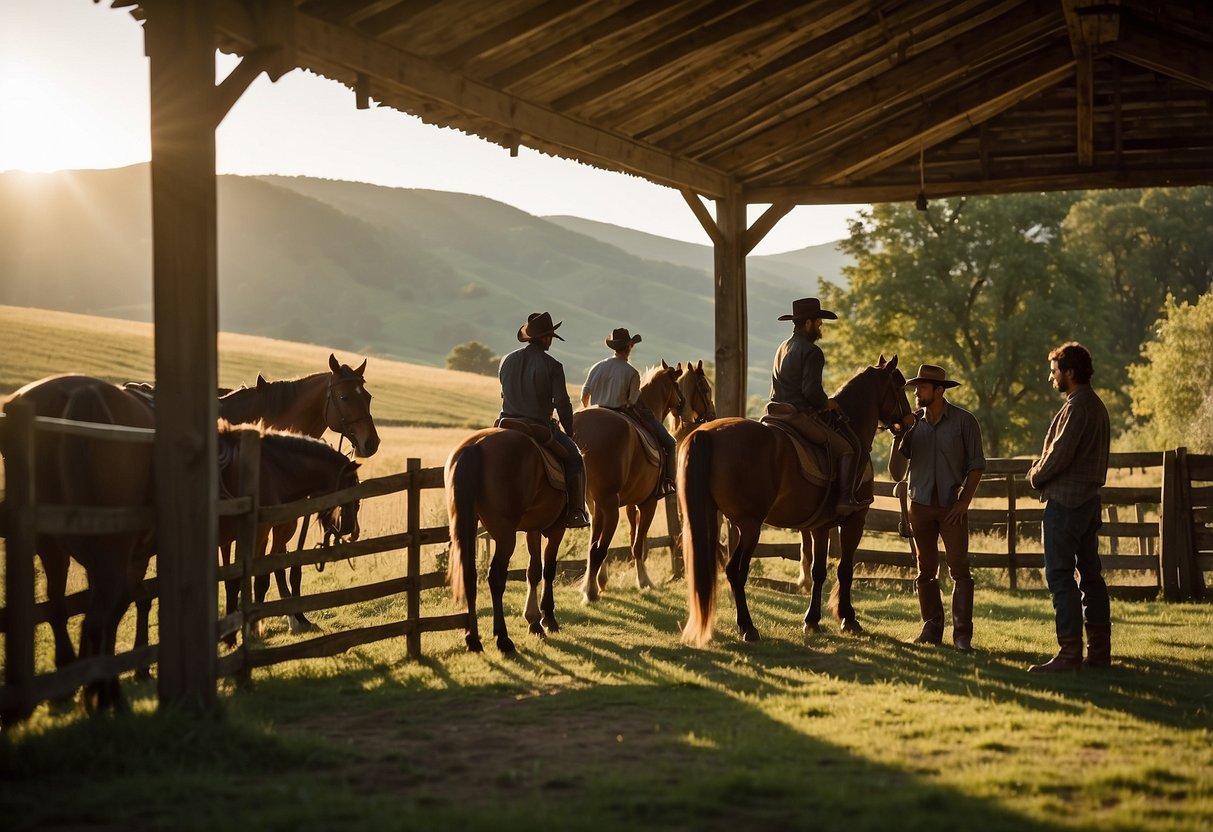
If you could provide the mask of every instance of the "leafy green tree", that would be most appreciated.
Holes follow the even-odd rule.
[[[880,354],[898,353],[908,378],[920,363],[941,364],[964,384],[949,396],[974,412],[982,425],[986,454],[995,456],[1034,452],[1058,402],[1047,380],[1047,352],[1064,340],[1081,340],[1099,355],[1104,311],[1092,272],[1062,247],[1062,223],[1078,195],[1057,193],[933,200],[925,212],[906,204],[877,204],[851,224],[851,237],[840,245],[856,260],[848,270],[849,290],[825,284],[822,304],[838,311],[841,319],[824,341],[832,384],[840,383],[860,366],[874,362]]]
[[[489,376],[496,376],[500,360],[488,347],[477,341],[470,341],[458,345],[452,349],[446,358],[446,365],[448,369],[474,373]]]
[[[1143,351],[1144,363],[1129,367],[1130,393],[1134,415],[1143,421],[1144,439],[1157,447],[1174,447],[1183,445],[1197,449],[1207,447],[1210,435],[1209,426],[1213,404],[1213,366],[1209,359],[1213,341],[1213,293],[1207,293],[1194,304],[1167,297],[1155,338],[1147,343]]]

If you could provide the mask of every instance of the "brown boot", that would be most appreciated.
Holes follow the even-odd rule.
[[[1082,666],[1083,639],[1081,634],[1069,636],[1058,636],[1059,651],[1055,657],[1042,664],[1031,666],[1028,670],[1033,673],[1051,673],[1079,671]]]
[[[851,514],[869,505],[872,500],[862,501],[856,497],[859,454],[849,453],[842,456],[839,461],[838,488],[838,501],[836,507],[836,514],[840,516]]]
[[[1110,622],[1100,623],[1088,623],[1086,625],[1087,643],[1087,657],[1083,663],[1089,667],[1107,667],[1111,666]]]
[[[583,468],[581,471],[572,472],[566,471],[566,486],[568,503],[563,525],[567,528],[584,528],[590,526],[590,519],[585,508],[585,493],[586,481]]]
[[[952,617],[954,646],[958,651],[966,653],[972,652],[974,585],[972,578],[955,581],[952,596]]]
[[[920,607],[921,616],[924,623],[920,635],[915,639],[915,643],[939,645],[942,641],[943,631],[943,609],[938,579],[918,579],[915,584]]]

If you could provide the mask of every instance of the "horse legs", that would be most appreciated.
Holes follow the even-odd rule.
[[[761,529],[761,521],[743,521],[736,524],[739,531],[738,543],[733,550],[725,567],[725,573],[734,595],[737,612],[737,625],[742,639],[748,642],[758,641],[760,637],[751,617],[745,592],[745,586],[748,576],[752,554],[758,541]]]
[[[653,520],[658,500],[651,500],[640,506],[627,506],[627,512],[631,536],[631,551],[636,567],[637,585],[640,590],[651,589],[654,585],[647,572],[646,565],[646,537]]]
[[[129,587],[125,570],[108,569],[104,566],[87,571],[90,591],[87,607],[81,628],[80,657],[109,656],[115,653],[116,632],[119,621],[129,602]],[[87,683],[84,688],[82,700],[86,711],[90,714],[108,708],[122,709],[124,704],[117,676]],[[102,553],[104,557],[112,553]]]
[[[291,580],[289,584],[286,569],[280,569],[273,572],[280,598],[298,598],[301,585],[301,567],[291,567]],[[270,550],[271,554],[286,554],[297,524],[294,521],[272,527],[272,545]],[[296,634],[316,629],[303,613],[301,612],[286,615],[289,632]]]
[[[76,656],[68,629],[68,618],[65,600],[70,559],[68,555],[46,543],[46,551],[39,551],[45,575],[49,612],[49,622],[54,636],[56,668],[62,668],[74,661]]]
[[[587,603],[595,602],[606,585],[606,574],[605,559],[618,524],[619,514],[616,498],[595,500],[586,572],[582,587],[583,601]]]
[[[804,619],[804,631],[806,635],[820,632],[820,625],[822,602],[822,593],[827,571],[828,545],[828,529],[813,531],[803,530],[801,548],[801,583],[811,594],[810,604]]]
[[[842,633],[859,634],[865,632],[858,621],[852,602],[851,592],[854,570],[854,554],[863,535],[866,510],[850,515],[840,529],[840,550],[836,582],[830,598],[830,607],[841,624],[840,629]]]
[[[503,609],[503,597],[506,586],[509,562],[516,544],[516,535],[510,534],[501,537],[497,542],[489,570],[488,581],[493,607],[493,632],[497,642],[498,649],[503,653],[509,654],[515,651],[515,646],[508,636]]]
[[[231,616],[239,607],[239,596],[241,582],[239,578],[232,578],[224,582],[226,605],[226,615]],[[220,547],[221,557],[220,564],[224,567],[230,566],[233,560],[233,543],[227,543]],[[235,648],[237,643],[236,633],[232,632],[224,636],[223,643],[230,648]]]
[[[530,531],[525,534],[529,558],[527,572],[528,589],[525,607],[524,616],[529,625],[530,632],[542,638],[546,635],[540,621],[541,615],[540,610],[538,586],[542,575],[541,552],[541,534],[537,531]]]
[[[543,614],[540,623],[551,633],[557,632],[560,628],[554,613],[554,581],[556,576],[557,556],[565,531],[565,527],[560,527],[548,534],[543,553],[543,570],[544,590],[540,605]]]

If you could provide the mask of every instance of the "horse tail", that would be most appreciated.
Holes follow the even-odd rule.
[[[477,519],[475,505],[482,467],[482,452],[479,445],[474,444],[457,451],[449,465],[448,509],[449,517],[449,533],[451,545],[448,568],[449,583],[456,603],[463,603],[466,598],[466,586],[475,584]]]
[[[698,646],[704,646],[712,637],[715,612],[717,579],[716,537],[717,506],[711,492],[710,481],[713,440],[711,433],[700,430],[691,434],[684,444],[679,462],[681,468],[678,484],[679,503],[685,522],[683,548],[688,588],[688,619],[682,633],[682,642]],[[689,538],[690,559],[686,558]]]

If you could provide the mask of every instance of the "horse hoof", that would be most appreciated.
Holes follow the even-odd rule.
[[[756,628],[751,627],[751,628],[741,630],[741,637],[746,642],[757,642],[761,640],[758,632]]]
[[[560,626],[553,615],[545,615],[541,620],[542,626],[550,633],[555,633],[560,631]]]
[[[529,630],[531,634],[538,636],[540,638],[545,638],[546,634],[542,625],[537,621],[530,624]]]
[[[803,630],[805,635],[817,634],[821,633],[821,628],[819,622],[813,621],[807,621],[804,623]]]
[[[516,652],[516,647],[512,640],[507,636],[500,636],[497,640],[497,644],[499,651],[503,654],[509,655]]]
[[[844,634],[857,635],[865,633],[864,629],[855,618],[852,618],[842,620],[840,630]]]
[[[288,617],[288,628],[291,634],[301,634],[316,630],[318,628],[313,623],[306,619],[298,621],[293,618]]]
[[[596,589],[592,590],[583,590],[582,596],[583,600],[583,604],[587,605],[596,603],[599,599],[599,594]]]
[[[469,635],[465,637],[465,641],[468,653],[479,653],[483,652],[483,645],[478,637]]]

